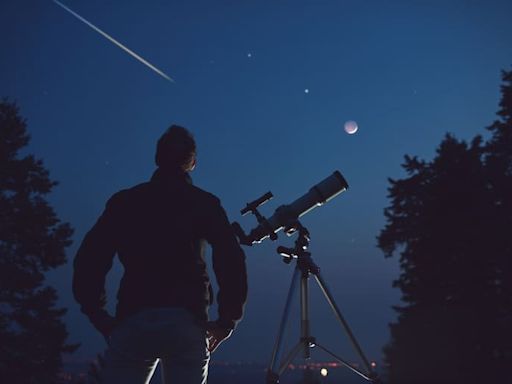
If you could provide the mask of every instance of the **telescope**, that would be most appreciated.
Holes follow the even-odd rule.
[[[277,252],[282,256],[285,263],[289,264],[295,261],[295,268],[274,347],[270,364],[267,370],[266,384],[279,384],[281,376],[296,356],[301,352],[304,359],[310,359],[312,347],[323,350],[353,372],[375,384],[380,382],[377,375],[348,325],[321,275],[320,270],[308,250],[310,239],[309,231],[301,223],[299,218],[319,206],[324,204],[348,189],[348,184],[338,170],[314,186],[306,193],[288,205],[282,205],[276,209],[273,215],[267,219],[259,213],[258,207],[270,200],[273,196],[271,192],[267,192],[259,198],[247,204],[241,211],[242,216],[252,212],[256,217],[259,225],[246,234],[237,222],[231,223],[241,244],[250,246],[269,237],[273,240],[277,240],[277,233],[282,230],[289,235],[298,233],[294,248],[278,247]],[[366,372],[353,365],[323,346],[311,333],[309,311],[309,276],[314,277],[337,319],[346,333],[355,351],[359,356],[365,368]],[[281,356],[283,336],[288,322],[292,299],[298,287],[300,294],[300,339],[288,353]],[[296,286],[300,279],[300,287]]]
[[[255,215],[259,225],[255,228],[251,230],[249,234],[245,233],[239,223],[235,222],[232,225],[236,235],[239,239],[240,243],[249,246],[262,241],[267,238],[271,238],[271,240],[276,240],[278,232],[284,229],[287,234],[293,233],[297,228],[298,219],[315,208],[324,204],[339,194],[348,189],[348,183],[339,171],[335,172],[314,186],[306,193],[288,205],[282,205],[276,209],[273,215],[268,219],[261,215],[257,208],[268,201],[273,197],[272,193],[268,192],[252,202],[246,204],[246,207],[241,210],[242,217],[250,212]]]

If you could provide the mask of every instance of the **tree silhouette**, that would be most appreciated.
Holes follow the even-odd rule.
[[[66,344],[67,332],[61,319],[66,310],[55,307],[57,296],[55,289],[44,285],[45,279],[44,272],[66,263],[65,248],[71,244],[72,229],[69,224],[60,222],[52,208],[44,198],[57,183],[49,179],[49,174],[42,162],[31,155],[21,156],[20,152],[29,142],[30,138],[26,131],[26,122],[20,115],[17,105],[4,99],[0,104],[0,378],[3,383],[36,383],[41,384],[58,382],[58,373],[62,365],[61,354],[67,352],[72,352],[78,346]]]
[[[401,273],[393,285],[401,290],[403,305],[395,308],[398,313],[398,321],[390,325],[391,341],[385,348],[385,361],[390,383],[486,383],[506,377],[508,367],[512,365],[511,335],[512,321],[511,257],[512,199],[511,179],[512,171],[512,109],[511,72],[505,72],[503,78],[501,109],[498,113],[501,118],[489,128],[494,136],[485,144],[478,135],[468,144],[448,134],[441,143],[433,160],[429,162],[406,156],[403,166],[408,176],[400,180],[390,180],[389,196],[392,204],[385,210],[387,224],[378,237],[378,245],[388,257],[399,252]]]
[[[487,129],[492,133],[492,137],[486,145],[485,162],[490,182],[490,188],[493,193],[493,200],[496,208],[493,225],[493,231],[492,256],[496,265],[495,287],[499,306],[497,313],[498,325],[494,332],[502,332],[495,342],[497,347],[494,352],[497,368],[507,365],[512,367],[512,220],[512,71],[502,73],[503,84],[501,88],[502,97],[500,103],[500,108],[497,113],[499,118]]]

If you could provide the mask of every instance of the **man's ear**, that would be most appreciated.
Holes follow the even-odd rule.
[[[189,168],[188,171],[193,171],[195,168],[197,164],[196,156],[194,155],[193,157]]]

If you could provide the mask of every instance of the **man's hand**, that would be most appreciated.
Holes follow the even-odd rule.
[[[218,326],[217,322],[208,322],[207,327],[207,331],[208,349],[210,353],[214,352],[221,343],[225,340],[230,337],[233,331],[232,329],[223,328]]]

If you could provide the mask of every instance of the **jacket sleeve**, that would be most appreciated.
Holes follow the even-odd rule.
[[[103,334],[107,334],[113,326],[113,319],[107,312],[105,308],[106,303],[105,282],[106,275],[112,266],[113,258],[116,252],[116,208],[115,194],[107,203],[104,211],[95,224],[85,236],[78,250],[74,260],[74,270],[72,287],[74,296],[81,307],[82,312],[86,314],[97,329]]]
[[[216,197],[212,210],[207,231],[207,241],[212,245],[212,255],[213,267],[216,277],[219,289],[217,296],[218,308],[218,324],[223,327],[233,329],[242,317],[245,304],[247,297],[247,275],[245,261],[245,255],[239,244],[225,212],[220,203]]]

